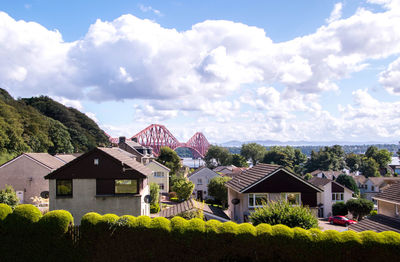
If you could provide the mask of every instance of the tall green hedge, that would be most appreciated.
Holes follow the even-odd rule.
[[[284,225],[276,225],[260,224],[256,226],[247,223],[241,224],[230,222],[223,223],[215,220],[205,221],[198,219],[186,220],[180,217],[175,217],[170,220],[160,217],[152,219],[146,216],[118,216],[111,214],[102,215],[95,213],[88,213],[82,218],[80,228],[81,236],[78,242],[73,242],[69,230],[73,220],[68,211],[52,211],[37,220],[30,218],[32,228],[37,228],[30,234],[24,234],[19,230],[16,234],[0,233],[0,261],[159,261],[308,261],[374,261],[378,260],[400,261],[400,234],[393,232],[378,233],[370,231],[359,233],[351,231],[340,232],[332,230],[328,230],[323,232],[317,229],[290,228]],[[23,217],[35,217],[35,215],[27,216],[28,208],[24,208]],[[17,215],[12,213],[7,215],[5,220],[11,219]],[[44,232],[51,232],[50,236]],[[37,252],[42,249],[46,252]],[[5,209],[0,205],[0,210]],[[34,213],[34,209],[29,208]]]

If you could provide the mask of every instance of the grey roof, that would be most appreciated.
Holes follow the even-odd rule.
[[[393,202],[400,203],[400,182],[398,182],[393,184],[392,184],[383,190],[383,192],[377,194],[373,197],[374,199],[385,200]]]
[[[76,157],[75,155],[71,154],[56,154],[55,157],[65,162],[66,163],[67,163],[75,159]]]
[[[146,167],[142,164],[135,160],[135,156],[119,148],[113,147],[112,148],[98,147],[98,149],[104,152],[118,160],[124,164],[134,169],[147,176],[150,176],[152,172],[151,171],[151,170]]]
[[[320,173],[321,173],[327,178],[333,180],[333,177],[336,177],[336,179],[339,175],[345,173],[342,171],[334,171],[330,170],[326,171],[316,170],[310,173],[313,176],[315,176],[319,174]]]
[[[195,175],[199,174],[213,176],[220,176],[219,174],[208,168],[204,166],[204,167],[199,168],[190,174],[188,176],[189,179]]]
[[[152,160],[145,165],[146,166],[147,166],[151,163],[153,163],[167,170],[168,170],[169,173],[170,169],[164,165],[160,163],[156,160],[154,160],[156,159]]]
[[[65,163],[65,162],[47,153],[25,153],[23,154],[37,161],[46,166],[50,169],[56,169],[64,165]]]
[[[331,182],[332,182],[332,180],[325,178],[314,177],[307,182],[309,182],[316,186],[321,187],[322,187]]]
[[[207,204],[200,202],[197,201],[193,199],[189,199],[189,200],[183,202],[175,205],[169,208],[163,210],[157,214],[158,216],[162,217],[171,218],[178,215],[178,214],[196,209],[201,210],[205,213],[206,213],[223,218],[223,219],[230,220],[230,219],[223,210],[217,207],[207,205]]]
[[[230,166],[219,166],[214,168],[213,171],[217,172],[221,172],[222,170],[227,169],[230,171],[233,171],[234,167],[235,168],[237,167],[233,165],[228,165]]]
[[[359,232],[370,230],[377,232],[392,231],[400,233],[400,220],[386,216],[378,214],[362,220],[355,224],[349,225],[349,229],[354,231]]]

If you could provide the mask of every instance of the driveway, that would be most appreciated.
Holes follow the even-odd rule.
[[[319,222],[318,221],[319,226],[322,231],[329,230],[336,230],[340,232],[349,230],[347,229],[349,228],[344,226],[338,225],[331,225],[328,221],[328,219],[320,218],[319,219],[318,218]]]

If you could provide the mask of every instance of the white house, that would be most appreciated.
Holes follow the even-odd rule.
[[[220,176],[219,174],[206,167],[202,167],[193,172],[193,173],[189,174],[188,179],[192,182],[193,182],[195,186],[194,191],[195,194],[197,199],[201,200],[205,199],[210,198],[208,195],[208,186],[209,182],[213,177]]]
[[[328,217],[332,215],[332,207],[334,203],[341,202],[345,202],[352,198],[353,191],[342,185],[330,179],[317,177],[314,177],[308,181],[318,187],[324,190],[320,194],[319,192],[318,198],[319,208],[318,213],[319,217]]]

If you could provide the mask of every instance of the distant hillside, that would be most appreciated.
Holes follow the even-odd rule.
[[[52,154],[61,153],[83,152],[98,145],[104,145],[108,144],[108,140],[104,133],[95,122],[84,114],[75,109],[66,107],[48,97],[29,98],[16,100],[12,97],[4,89],[0,89],[0,164],[17,155],[23,152],[48,152]]]

